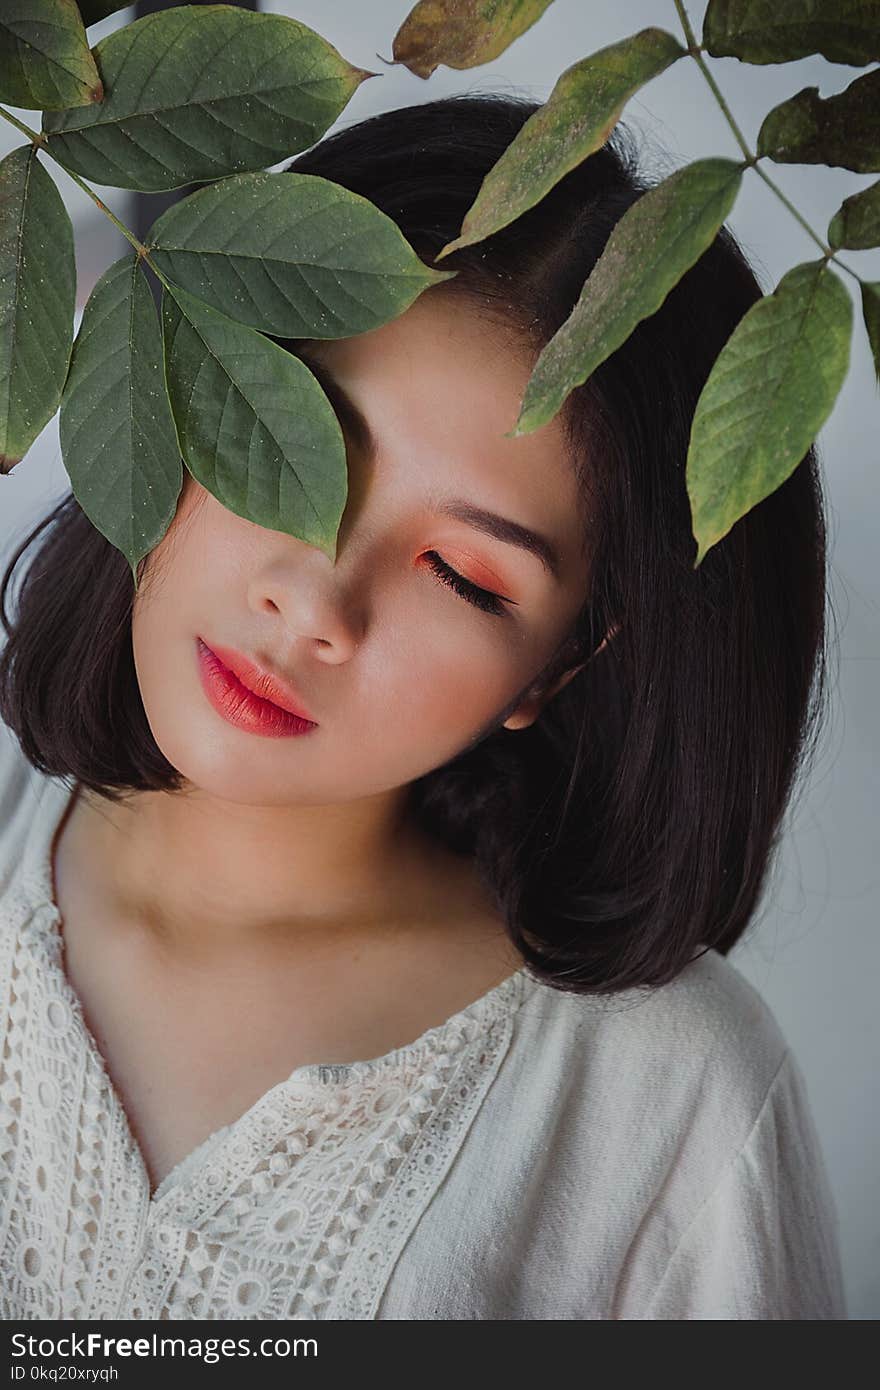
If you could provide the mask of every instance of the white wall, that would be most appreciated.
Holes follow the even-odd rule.
[[[731,956],[769,1002],[803,1067],[838,1206],[851,1318],[880,1316],[880,1121],[875,1074],[880,1052],[880,1014],[875,1003],[880,950],[874,894],[880,886],[880,830],[876,813],[878,713],[880,709],[880,584],[875,538],[879,535],[877,438],[880,408],[858,302],[854,295],[857,328],[850,370],[833,414],[818,438],[829,499],[832,604],[840,624],[831,667],[832,711],[821,754],[799,797],[767,895],[747,939]],[[362,84],[337,124],[342,127],[377,111],[463,91],[506,91],[545,100],[561,71],[579,58],[652,23],[681,34],[672,1],[560,0],[497,61],[466,73],[440,67],[427,82],[398,67],[385,67],[377,55],[390,59],[393,36],[412,6],[405,0],[335,0],[263,0],[262,9],[289,15],[315,28],[354,63],[385,75]],[[683,60],[652,83],[625,109],[624,122],[641,134],[646,165],[657,176],[692,159],[713,154],[737,157],[740,152],[695,64]],[[716,78],[751,148],[766,110],[806,85],[817,85],[823,97],[841,89],[861,71],[815,58],[783,67],[750,67],[734,59],[710,60]],[[766,292],[793,263],[817,257],[818,248],[754,172],[749,172],[729,223],[751,258]],[[0,559],[27,525],[68,489],[59,453],[56,417],[12,476],[0,479]],[[768,171],[821,236],[842,198],[871,183],[874,176],[768,163]],[[76,223],[80,306],[96,278],[128,245],[58,166],[51,166]],[[844,253],[845,262],[869,278],[880,281],[880,252]],[[92,30],[93,42],[134,15],[125,10]],[[126,193],[101,190],[118,216],[126,221]],[[20,142],[11,126],[0,128],[0,156]],[[687,5],[697,36],[702,22],[703,0]],[[14,113],[37,128],[39,113]]]

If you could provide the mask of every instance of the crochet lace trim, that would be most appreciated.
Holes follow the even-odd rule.
[[[0,1310],[3,1319],[373,1318],[395,1261],[460,1147],[510,1044],[515,1013],[536,983],[522,969],[446,1021],[380,1058],[348,1064],[306,1064],[269,1090],[239,1119],[211,1135],[170,1172],[152,1196],[143,1156],[64,968],[60,916],[52,897],[50,847],[70,793],[52,782],[52,797],[40,800],[20,867],[0,905]]]

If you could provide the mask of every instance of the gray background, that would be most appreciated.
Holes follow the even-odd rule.
[[[831,638],[831,710],[820,752],[791,809],[781,850],[759,913],[731,958],[770,1004],[804,1071],[838,1206],[850,1318],[863,1319],[880,1316],[880,1118],[874,1074],[880,1055],[880,1015],[874,1003],[880,950],[874,895],[880,883],[880,836],[874,802],[877,783],[876,739],[880,704],[880,568],[877,563],[878,498],[876,446],[880,407],[854,279],[841,275],[854,300],[856,325],[850,369],[836,406],[818,439],[829,503]],[[342,127],[375,112],[456,92],[498,91],[546,100],[559,74],[576,60],[651,23],[682,36],[672,1],[557,0],[538,23],[493,63],[461,73],[441,66],[427,82],[378,58],[391,58],[392,38],[412,7],[407,0],[262,0],[261,8],[300,19],[328,39],[351,62],[384,75],[361,85],[337,124]],[[695,157],[738,154],[739,149],[695,63],[684,59],[651,83],[624,110],[623,122],[639,136],[645,168],[657,178]],[[815,58],[783,66],[750,67],[733,59],[710,60],[712,71],[751,149],[766,110],[809,84],[825,96],[840,90],[862,71]],[[743,244],[766,293],[795,262],[815,259],[820,251],[759,176],[749,170],[728,223]],[[0,480],[0,559],[69,487],[60,456],[56,415],[14,473]],[[129,245],[57,164],[47,161],[75,222],[80,310],[97,278]],[[842,199],[874,181],[872,176],[805,166],[772,166],[766,170],[821,236]],[[880,252],[845,252],[842,259],[864,277],[880,281]],[[121,220],[130,225],[126,192],[97,189]],[[131,8],[90,29],[91,43],[135,16]],[[0,156],[24,139],[4,121],[0,130]],[[691,2],[687,8],[698,38],[705,4]],[[40,113],[15,111],[26,124],[39,129]]]

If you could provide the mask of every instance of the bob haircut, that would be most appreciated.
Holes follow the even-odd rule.
[[[817,458],[813,447],[781,486],[741,518],[695,569],[685,463],[694,407],[716,356],[761,289],[733,235],[725,227],[652,316],[566,400],[560,415],[585,504],[592,578],[578,621],[534,685],[585,662],[530,727],[512,732],[501,727],[520,696],[456,757],[410,784],[410,813],[452,850],[472,857],[532,975],[560,990],[591,995],[664,984],[706,949],[726,954],[744,931],[759,901],[797,771],[818,732],[825,688],[825,521]],[[30,763],[45,774],[79,782],[114,801],[136,790],[180,790],[184,781],[153,741],[137,685],[131,639],[133,587],[128,561],[93,526],[70,493],[21,543],[2,578],[0,614],[9,639],[0,656],[0,711]],[[427,265],[458,233],[483,179],[540,103],[506,95],[470,93],[388,111],[341,129],[293,160],[287,169],[324,177],[366,197],[390,217]],[[564,177],[533,209],[488,239],[452,253],[441,265],[459,272],[443,289],[463,296],[523,350],[535,355],[566,319],[618,218],[652,185],[638,174],[633,136],[619,123],[606,144]],[[6,616],[6,597],[14,569],[29,545],[51,525],[23,579],[14,626]],[[293,352],[302,340],[274,339]]]

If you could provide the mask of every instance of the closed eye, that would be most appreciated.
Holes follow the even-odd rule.
[[[504,605],[513,601],[484,589],[467,580],[447,564],[437,552],[432,550],[424,553],[429,566],[441,581],[477,608],[495,615],[503,615],[506,611]]]

